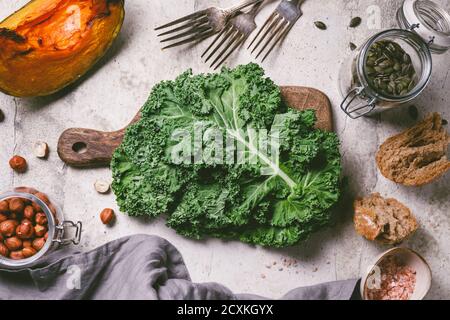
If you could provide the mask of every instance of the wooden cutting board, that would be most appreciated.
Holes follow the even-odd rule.
[[[133,119],[128,126],[120,130],[112,132],[104,132],[90,129],[76,128],[72,128],[63,132],[59,139],[58,146],[58,154],[63,161],[70,166],[77,167],[91,167],[108,166],[111,160],[113,153],[123,140],[126,128],[140,119],[140,111]],[[283,100],[290,106],[298,110],[315,109],[317,113],[318,120],[317,127],[324,130],[333,131],[333,122],[330,102],[328,98],[325,94],[318,90],[311,88],[295,86],[281,86]]]

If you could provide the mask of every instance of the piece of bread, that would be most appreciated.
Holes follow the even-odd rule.
[[[395,199],[384,199],[380,194],[376,193],[368,197],[355,200],[354,205],[354,222],[356,231],[362,236],[372,241],[377,241],[384,244],[394,245],[402,242],[417,230],[418,224],[415,218],[407,207]]]
[[[450,163],[447,158],[447,151],[450,141],[449,136],[442,124],[441,116],[437,113],[433,113],[422,122],[408,130],[400,134],[390,138],[381,146],[376,158],[377,164],[383,176],[397,183],[408,186],[420,186],[431,183],[446,173],[450,168]]]

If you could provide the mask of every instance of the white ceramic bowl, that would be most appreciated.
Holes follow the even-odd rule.
[[[374,263],[370,265],[367,273],[363,275],[360,288],[361,296],[364,300],[369,300],[367,294],[367,284],[369,279],[375,272],[374,268],[380,264],[385,259],[390,256],[395,256],[402,263],[410,267],[416,271],[416,283],[415,288],[410,300],[423,300],[431,288],[432,273],[428,263],[419,254],[412,250],[407,248],[393,248],[377,257]]]

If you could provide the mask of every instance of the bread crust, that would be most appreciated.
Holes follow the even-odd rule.
[[[418,224],[410,209],[400,202],[393,198],[385,199],[380,194],[375,193],[367,197],[356,199],[354,203],[354,221],[355,229],[359,235],[363,236],[370,241],[376,241],[383,244],[394,245],[401,243],[415,232],[418,228]]]
[[[443,176],[450,168],[450,163],[447,158],[447,151],[450,140],[449,136],[442,124],[442,117],[437,113],[433,113],[420,123],[400,134],[387,139],[380,148],[377,154],[376,159],[377,165],[383,175],[388,179],[397,183],[408,186],[420,186],[428,184]]]

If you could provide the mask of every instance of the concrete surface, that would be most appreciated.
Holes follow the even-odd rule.
[[[198,58],[207,42],[196,47],[161,51],[153,28],[162,23],[212,4],[230,5],[238,1],[188,0],[126,0],[126,20],[120,37],[111,50],[96,68],[75,85],[54,96],[35,99],[18,99],[0,94],[0,108],[6,113],[6,121],[0,124],[0,190],[10,189],[14,186],[27,185],[46,191],[61,205],[67,218],[73,220],[82,220],[85,228],[80,249],[87,250],[119,237],[139,233],[155,234],[167,238],[181,250],[195,282],[213,281],[223,283],[236,292],[248,292],[276,298],[294,288],[329,281],[359,277],[373,257],[388,248],[375,245],[364,240],[354,232],[351,220],[351,199],[357,194],[364,195],[374,191],[397,198],[411,207],[421,224],[421,229],[405,246],[415,249],[427,259],[433,271],[434,279],[428,299],[450,298],[450,277],[448,272],[450,259],[450,174],[432,185],[421,188],[407,188],[396,185],[382,177],[376,167],[374,157],[378,147],[387,137],[413,124],[406,109],[400,109],[373,119],[349,120],[339,109],[340,98],[337,88],[339,66],[350,54],[349,41],[360,44],[369,36],[375,33],[373,12],[380,10],[380,29],[396,26],[395,13],[402,0],[366,0],[331,1],[327,0],[306,0],[303,6],[305,14],[292,31],[286,43],[263,64],[268,74],[279,84],[313,86],[328,94],[333,104],[336,125],[342,144],[343,161],[350,188],[344,205],[337,213],[337,225],[314,236],[308,241],[290,249],[272,250],[252,247],[241,243],[216,240],[197,242],[182,238],[166,227],[163,220],[151,221],[132,218],[119,214],[117,224],[111,228],[104,227],[99,221],[99,212],[106,207],[116,208],[113,194],[102,196],[95,192],[93,184],[97,178],[111,178],[109,169],[80,170],[67,167],[59,159],[55,150],[59,134],[68,127],[85,127],[103,130],[115,130],[126,125],[145,101],[152,86],[162,79],[171,79],[187,68],[192,68],[196,72],[206,72],[209,68]],[[432,111],[440,111],[450,121],[450,100],[449,53],[434,57],[435,68],[430,85],[416,103],[421,116]],[[8,166],[8,160],[14,154],[21,154],[29,160],[29,172],[21,175],[13,173]],[[37,140],[47,141],[52,149],[47,161],[37,160],[32,154],[32,145]],[[0,0],[0,20],[28,1]],[[230,60],[230,65],[254,61],[245,49]],[[362,16],[365,22],[356,30],[347,27],[352,16]],[[258,17],[259,26],[273,9],[275,3],[270,3]],[[312,23],[320,19],[328,25],[328,31],[319,31]],[[283,266],[283,259],[297,259],[298,265]],[[450,10],[450,0],[440,1]]]

